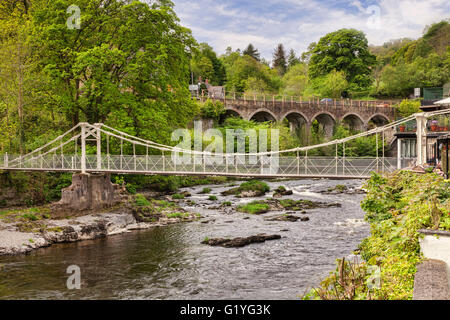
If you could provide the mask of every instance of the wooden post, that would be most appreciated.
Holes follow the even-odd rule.
[[[8,168],[9,164],[8,153],[6,152],[4,156],[4,164],[5,168]]]

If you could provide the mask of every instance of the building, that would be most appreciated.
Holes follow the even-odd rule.
[[[441,163],[440,142],[442,138],[449,135],[450,129],[450,115],[440,116],[435,119],[430,119],[427,121],[425,130],[426,132],[424,140],[421,144],[426,146],[426,149],[421,151],[426,153],[426,155],[422,154],[422,160],[426,156],[426,164],[437,167]],[[419,156],[419,153],[417,139],[417,125],[415,120],[413,120],[397,127],[397,132],[394,136],[397,138],[398,168],[413,166]],[[442,104],[443,99],[431,106],[425,106],[421,109],[426,112],[430,112],[450,108],[450,104]]]

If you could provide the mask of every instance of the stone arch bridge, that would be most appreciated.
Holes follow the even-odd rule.
[[[396,119],[396,109],[392,106],[392,102],[342,100],[314,101],[310,100],[306,101],[297,101],[289,100],[277,101],[273,100],[269,101],[246,100],[234,99],[212,99],[216,101],[220,101],[224,104],[226,111],[225,117],[233,116],[237,116],[247,120],[253,120],[258,122],[273,121],[282,121],[287,120],[290,124],[292,130],[299,128],[309,128],[312,124],[314,120],[317,120],[327,134],[332,133],[333,127],[339,123],[346,123],[352,128],[361,131],[384,125]]]

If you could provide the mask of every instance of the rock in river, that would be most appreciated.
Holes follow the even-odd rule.
[[[202,242],[202,244],[206,244],[212,246],[221,246],[226,248],[230,248],[243,247],[249,245],[253,243],[262,243],[266,241],[272,240],[276,240],[281,239],[281,235],[273,235],[259,234],[259,235],[247,237],[247,238],[224,239],[222,238],[208,239]]]

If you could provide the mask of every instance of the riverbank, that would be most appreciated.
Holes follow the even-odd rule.
[[[164,198],[164,194],[147,193],[147,197],[141,194],[125,196],[125,200],[113,208],[95,212],[91,211],[78,212],[64,211],[52,211],[53,205],[29,208],[20,208],[0,211],[0,255],[16,255],[25,254],[37,249],[50,246],[57,243],[68,243],[121,234],[137,230],[144,230],[184,222],[191,222],[201,218],[198,214],[186,212],[174,202],[156,199]]]
[[[357,252],[362,258],[358,261],[337,260],[338,268],[321,282],[320,286],[312,290],[303,299],[343,300],[378,300],[409,300],[413,298],[414,284],[417,267],[423,260],[420,248],[421,229],[442,230],[450,230],[450,192],[449,181],[435,174],[420,174],[409,172],[399,172],[385,177],[374,174],[365,187],[368,191],[367,197],[362,201],[362,207],[366,213],[365,220],[371,224],[371,236],[362,241]]]

